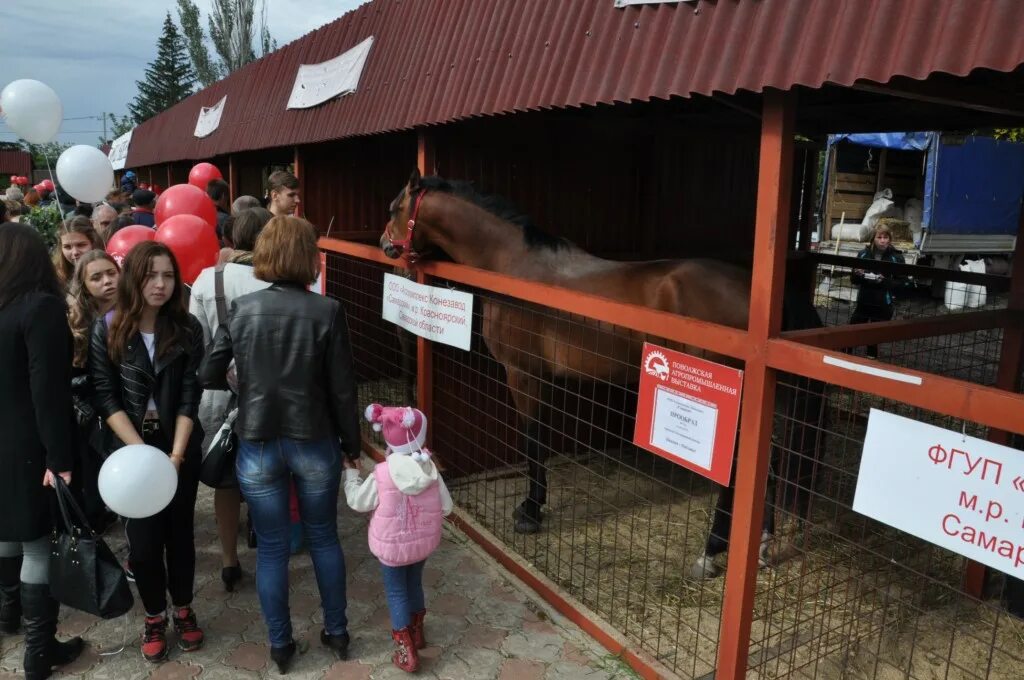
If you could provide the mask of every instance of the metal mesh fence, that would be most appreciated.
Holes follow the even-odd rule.
[[[811,500],[806,517],[791,511],[778,491],[770,496],[770,511],[776,514],[777,530],[766,546],[766,567],[759,571],[748,678],[921,678],[1005,679],[1018,677],[1024,654],[1024,623],[1006,613],[998,599],[1001,575],[992,574],[987,599],[976,599],[962,593],[967,559],[852,511],[869,409],[873,407],[982,438],[986,431],[977,425],[831,385],[827,388],[827,414],[822,427],[825,442],[814,478],[803,482]],[[781,427],[795,420],[788,414],[779,417]],[[792,384],[788,377],[779,386]]]
[[[645,338],[628,329],[441,280],[430,282],[475,294],[471,351],[432,344],[432,441],[456,503],[508,547],[681,677],[713,678],[718,646],[724,578],[697,578],[692,569],[703,557],[720,493],[716,484],[632,445],[640,349]],[[769,535],[765,535],[754,605],[749,678],[1010,678],[1024,657],[1024,626],[1004,613],[997,602],[962,595],[964,558],[853,512],[852,505],[868,412],[873,407],[984,438],[985,428],[862,393],[785,375],[779,379],[768,499]],[[328,292],[344,301],[349,316],[362,404],[415,402],[415,339],[381,318],[383,277],[390,267],[329,253]],[[998,329],[887,343],[878,348],[882,361],[984,384],[993,384],[1002,332]],[[857,293],[829,265],[819,266],[816,305],[827,326],[847,324]],[[517,514],[530,490],[529,453],[546,475],[546,501],[538,533],[517,533]],[[893,305],[896,319],[951,313],[919,290],[909,289]],[[537,384],[514,381],[495,355],[508,356],[509,347]],[[539,327],[559,329],[554,363],[550,340]],[[1005,305],[1005,297],[996,293],[985,302],[994,309]],[[527,418],[519,411],[532,401],[540,406]],[[498,309],[504,324],[484,326]],[[713,558],[713,572],[725,566],[724,556]]]

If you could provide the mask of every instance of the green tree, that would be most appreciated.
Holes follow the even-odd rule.
[[[203,31],[199,9],[193,0],[178,0],[178,18],[187,41],[189,54],[200,83],[205,87],[253,61],[277,49],[277,43],[272,37],[266,24],[266,0],[213,0],[208,22],[209,34],[216,58],[212,57]],[[254,47],[254,39],[258,39],[258,46]],[[255,26],[259,16],[259,29]]]
[[[124,115],[119,118],[114,113],[107,113],[107,121],[109,125],[108,132],[109,137],[105,140],[102,136],[98,139],[100,148],[105,144],[119,137],[134,128],[135,122],[130,115]]]
[[[143,81],[136,81],[138,92],[135,98],[128,106],[129,112],[136,123],[141,123],[176,104],[191,94],[196,83],[196,75],[187,53],[185,41],[177,29],[168,11],[163,26],[163,33],[158,42],[158,54],[155,60],[147,66]]]
[[[25,142],[23,148],[32,155],[33,163],[33,167],[40,168],[46,168],[48,161],[51,168],[55,169],[55,165],[57,160],[64,150],[74,145],[70,143],[60,142],[50,142],[42,144],[32,144]]]

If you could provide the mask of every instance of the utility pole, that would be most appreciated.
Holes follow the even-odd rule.
[[[103,125],[103,143],[104,145],[108,143],[107,128],[107,123],[106,112],[101,113],[101,118]]]

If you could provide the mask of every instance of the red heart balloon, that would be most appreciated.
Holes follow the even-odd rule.
[[[151,228],[141,225],[131,225],[118,230],[109,240],[105,250],[120,264],[134,246],[141,242],[155,240],[156,232]]]
[[[180,214],[165,219],[156,230],[156,240],[168,246],[177,259],[183,283],[191,285],[205,268],[215,265],[219,254],[219,244],[214,227],[198,216],[187,214]],[[165,192],[169,193],[174,187]]]
[[[158,227],[165,221],[175,216],[182,215],[194,215],[204,220],[213,228],[216,224],[216,208],[214,204],[204,191],[190,184],[177,184],[163,191],[156,203],[155,212],[155,220]]]
[[[216,166],[210,163],[204,162],[196,165],[192,168],[189,174],[188,183],[200,189],[205,192],[209,182],[215,179],[223,179],[222,173]]]

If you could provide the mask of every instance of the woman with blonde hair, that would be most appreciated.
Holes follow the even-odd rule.
[[[72,277],[68,298],[68,319],[72,334],[74,352],[71,381],[78,435],[76,464],[73,487],[80,493],[84,511],[92,529],[102,534],[116,519],[116,515],[107,510],[98,492],[98,475],[104,458],[109,451],[109,430],[102,427],[92,403],[93,393],[87,369],[91,328],[95,319],[103,317],[115,307],[120,268],[112,257],[102,250],[91,250],[80,257]]]
[[[80,257],[91,250],[104,250],[104,244],[102,239],[95,230],[90,219],[83,216],[77,216],[64,221],[58,229],[57,234],[58,241],[53,256],[53,261],[59,281],[66,289],[70,284],[75,266]]]
[[[258,541],[256,586],[269,633],[271,657],[283,674],[297,651],[288,610],[289,508],[289,477],[295,480],[302,523],[317,580],[323,611],[321,642],[341,659],[347,658],[349,639],[346,614],[345,564],[336,526],[342,454],[356,461],[361,449],[356,383],[345,310],[337,300],[308,291],[320,271],[316,229],[304,219],[278,215],[265,226],[256,241],[253,261],[255,277],[271,283],[271,287],[235,299],[229,321],[218,328],[212,350],[200,368],[200,379],[205,389],[226,389],[228,364],[235,360],[238,381],[238,416],[233,428],[239,440],[236,470],[241,490],[248,504]]]

